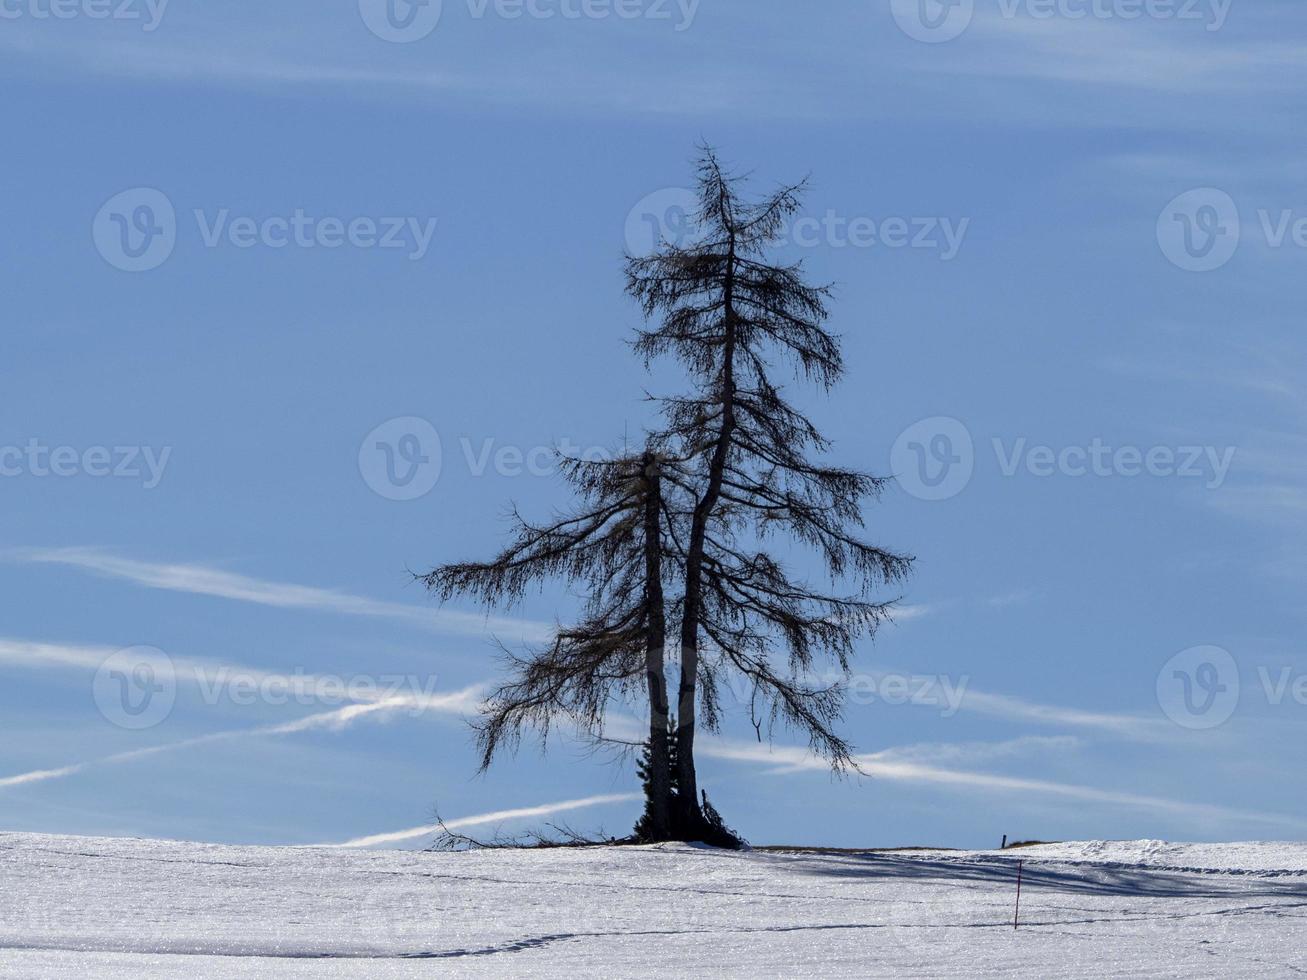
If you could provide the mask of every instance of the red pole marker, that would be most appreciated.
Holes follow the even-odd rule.
[[[1014,914],[1014,930],[1018,928],[1019,918],[1020,901],[1022,877],[1022,860],[1018,860],[1017,886],[1016,901],[1016,910]]]

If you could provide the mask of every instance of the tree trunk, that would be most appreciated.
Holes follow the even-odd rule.
[[[698,803],[697,777],[694,760],[694,744],[697,685],[695,681],[698,663],[697,648],[693,640],[687,641],[684,629],[681,638],[680,661],[681,676],[678,693],[677,739],[677,801],[679,810],[677,821],[680,835],[691,840],[695,839],[695,832],[703,820]]]
[[[734,404],[735,394],[734,358],[736,346],[734,308],[735,243],[732,235],[723,286],[724,343],[722,377],[722,412],[721,425],[710,463],[707,487],[694,512],[686,560],[686,581],[680,642],[680,670],[677,744],[679,820],[681,833],[692,837],[706,825],[700,805],[694,756],[696,716],[699,623],[702,591],[702,567],[707,527],[720,496],[726,462],[735,426]]]
[[[661,488],[657,457],[646,451],[643,461],[648,489],[645,502],[644,525],[646,622],[646,672],[650,709],[649,794],[650,834],[654,840],[667,840],[672,838],[671,795],[671,778],[668,739],[668,700],[664,662],[664,651],[666,630],[661,559]]]

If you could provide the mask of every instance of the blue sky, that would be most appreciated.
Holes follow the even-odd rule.
[[[650,421],[642,393],[678,384],[664,367],[648,376],[623,345],[640,316],[622,294],[621,257],[657,220],[671,234],[696,142],[708,139],[764,188],[810,173],[806,213],[779,248],[838,286],[832,327],[843,335],[850,374],[833,396],[794,391],[835,440],[837,460],[901,479],[867,514],[872,539],[919,556],[896,623],[862,648],[846,725],[867,775],[833,781],[781,730],[764,745],[738,709],[704,750],[700,778],[728,820],[756,842],[989,845],[1000,838],[1297,838],[1307,830],[1297,748],[1307,717],[1302,603],[1307,537],[1301,296],[1307,241],[1299,141],[1307,15],[1296,2],[993,1],[795,4],[738,0],[440,4],[391,12],[366,0],[101,5],[7,0],[0,25],[4,157],[0,452],[0,828],[248,842],[422,844],[402,832],[443,816],[527,826],[559,813],[576,825],[624,832],[637,812],[631,769],[562,739],[477,775],[464,714],[497,673],[491,636],[520,643],[576,607],[566,590],[548,588],[492,622],[468,606],[432,607],[407,572],[492,552],[510,500],[534,514],[566,502],[541,449],[612,447]],[[116,698],[135,683],[158,697],[137,715]]]

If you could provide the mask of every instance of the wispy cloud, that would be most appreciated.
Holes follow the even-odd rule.
[[[171,24],[153,34],[107,39],[93,30],[25,31],[21,20],[0,35],[3,70],[41,77],[55,68],[115,79],[288,92],[333,89],[352,98],[402,98],[417,103],[504,105],[572,112],[638,111],[700,115],[752,106],[751,95],[765,93],[780,101],[789,86],[781,78],[744,70],[738,58],[726,64],[697,56],[706,42],[664,23],[637,24],[616,43],[612,24],[582,18],[560,32],[553,23],[446,16],[430,41],[407,51],[380,42],[366,28],[355,10],[317,3],[283,4],[278,8],[234,2],[196,12],[192,30]],[[681,65],[655,93],[646,80],[672,60]],[[261,23],[260,43],[250,44],[247,26],[252,16]],[[542,88],[537,79],[548,70],[553,84]],[[737,18],[748,26],[747,8]],[[788,108],[799,102],[791,97],[782,103]]]
[[[193,684],[209,690],[220,689],[236,678],[275,686],[289,696],[380,703],[401,699],[410,708],[466,713],[474,708],[484,690],[484,684],[447,694],[424,691],[392,691],[379,684],[348,684],[343,678],[298,672],[291,674],[255,667],[169,654],[174,680]],[[68,668],[96,670],[122,650],[106,645],[79,645],[31,641],[0,637],[0,663],[29,669]]]
[[[1177,729],[1165,720],[1131,713],[1096,711],[1028,701],[1014,696],[988,692],[974,687],[969,676],[927,675],[896,671],[861,671],[853,682],[836,673],[816,675],[807,679],[825,684],[846,683],[855,690],[861,682],[871,682],[876,688],[893,678],[904,691],[905,703],[934,711],[945,709],[947,718],[957,712],[969,712],[1006,720],[1094,730],[1116,737],[1139,741],[1162,743],[1176,741]],[[752,688],[742,681],[739,686],[729,686],[739,704],[750,703]]]
[[[24,640],[0,637],[0,662],[11,666],[37,669],[53,667],[98,669],[101,664],[121,648],[96,645],[78,645]]]
[[[892,606],[890,618],[893,622],[900,623],[912,621],[930,616],[937,611],[935,606],[924,604],[904,604]]]
[[[352,705],[332,711],[315,714],[285,723],[211,733],[175,742],[117,753],[84,762],[58,768],[32,771],[0,779],[0,789],[63,778],[97,767],[130,762],[158,755],[216,743],[248,738],[273,737],[312,731],[342,731],[361,719],[373,716],[378,717],[404,710],[412,710],[411,698],[396,697],[376,703]],[[459,692],[449,697],[450,706],[458,705],[468,692]],[[434,698],[429,705],[429,710],[435,710],[440,701]]]
[[[445,821],[443,827],[450,830],[495,824],[513,820],[536,818],[586,808],[641,799],[641,795],[636,793],[595,795],[579,799],[523,808],[503,810]],[[340,848],[364,848],[396,843],[423,837],[439,832],[442,828],[441,824],[433,824],[395,832],[377,834],[358,838],[337,844],[319,845]]]
[[[960,701],[960,709],[1003,719],[1098,730],[1115,736],[1142,741],[1159,742],[1175,741],[1176,728],[1162,719],[1131,714],[1093,711],[1031,702],[1012,696],[987,692],[968,687]]]
[[[1029,735],[1007,740],[992,742],[977,741],[944,743],[939,742],[921,743],[891,748],[873,754],[869,757],[885,762],[900,761],[928,764],[950,763],[972,765],[1017,758],[1027,758],[1051,754],[1061,754],[1079,750],[1087,744],[1081,737],[1066,735],[1044,736]]]
[[[1017,16],[1005,16],[997,6],[979,8],[970,30],[979,43],[972,49],[978,57],[941,60],[937,70],[977,76],[1023,78],[1101,86],[1127,86],[1137,91],[1176,94],[1205,90],[1217,93],[1265,88],[1278,70],[1280,81],[1300,71],[1304,46],[1298,43],[1264,38],[1239,40],[1223,37],[1220,44],[1205,43],[1203,25],[1153,24],[1139,20]]]
[[[0,788],[4,788],[66,777],[77,773],[87,768],[90,763],[80,763],[54,769],[36,770],[0,779]]]
[[[217,689],[236,676],[260,683],[274,682],[291,696],[328,699],[346,698],[357,703],[283,723],[212,733],[166,744],[123,752],[79,763],[0,778],[1,788],[69,777],[94,766],[125,762],[164,753],[240,738],[288,735],[315,730],[343,730],[364,717],[381,717],[401,711],[411,714],[435,713],[462,716],[473,713],[484,694],[485,686],[480,684],[449,692],[386,689],[385,685],[343,684],[340,679],[310,674],[286,674],[258,668],[243,667],[192,658],[171,657],[176,680]],[[119,651],[109,646],[33,642],[0,637],[0,664],[31,669],[49,668],[95,670]]]
[[[553,627],[545,623],[404,604],[358,596],[336,590],[261,579],[197,564],[149,562],[123,558],[96,549],[80,548],[40,549],[13,549],[3,554],[10,561],[70,567],[154,589],[214,597],[278,608],[387,619],[447,633],[469,636],[483,636],[490,632],[532,641],[548,640],[553,634]]]
[[[893,757],[893,750],[856,757],[858,765],[868,776],[893,781],[1066,799],[1164,812],[1190,818],[1227,821],[1241,821],[1302,829],[1307,827],[1307,820],[1302,818],[1124,792],[1074,784],[935,766]],[[735,761],[779,767],[780,771],[805,769],[827,772],[827,763],[804,748],[718,740],[704,740],[701,750],[703,755]]]
[[[854,757],[860,769],[869,777],[935,786],[1013,793],[1030,797],[1049,797],[1160,811],[1189,818],[1249,822],[1302,829],[1307,827],[1306,819],[1103,789],[1097,787],[1006,775],[966,768],[1025,756],[1076,751],[1087,744],[1082,738],[1066,735],[1043,736],[1029,735],[997,742],[926,743],[892,747]],[[765,767],[775,774],[809,771],[829,772],[828,763],[805,748],[723,738],[702,732],[696,741],[697,753],[702,757]],[[1086,715],[1085,722],[1114,731],[1135,731],[1129,723],[1143,721],[1130,717],[1071,712],[1029,704],[999,695],[992,695],[999,703],[1020,705],[1023,710],[1039,712],[1040,718]],[[615,715],[609,719],[610,729],[618,738],[635,740],[644,736],[641,720],[625,715]]]
[[[106,36],[96,22],[66,23],[58,33],[16,20],[0,36],[5,71],[37,76],[72,72],[151,83],[214,85],[282,93],[329,88],[349,98],[401,98],[420,103],[492,105],[555,113],[655,113],[691,117],[840,119],[974,117],[982,107],[986,121],[1034,122],[1062,127],[1141,122],[1169,128],[1230,125],[1282,128],[1295,104],[1305,46],[1295,40],[1296,10],[1260,14],[1244,7],[1225,24],[1230,0],[1212,0],[1213,16],[1201,23],[1011,14],[1031,4],[979,2],[971,29],[950,44],[922,45],[896,29],[888,3],[811,5],[799,18],[788,8],[738,0],[704,4],[691,29],[677,30],[670,22],[518,21],[460,16],[450,6],[435,35],[406,51],[377,41],[352,11],[333,5],[282,3],[277,9],[229,0],[151,34]],[[1072,114],[1039,87],[1053,84],[1080,100]],[[892,83],[899,98],[871,101],[859,96]],[[249,40],[251,17],[261,25],[257,44]],[[759,73],[757,63],[785,68]],[[1259,112],[1245,109],[1255,95]],[[537,84],[547,71],[552,85]]]

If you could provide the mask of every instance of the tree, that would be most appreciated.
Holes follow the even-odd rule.
[[[599,739],[610,702],[642,689],[649,702],[649,734],[641,771],[647,798],[639,838],[739,842],[698,789],[694,752],[698,711],[710,729],[720,726],[720,682],[731,673],[750,684],[751,718],[759,732],[780,722],[797,727],[837,771],[854,766],[849,744],[835,731],[843,705],[843,686],[813,679],[818,662],[831,662],[847,675],[857,639],[873,634],[892,604],[873,599],[875,589],[906,577],[913,559],[860,541],[861,501],[882,491],[884,480],[812,460],[831,447],[814,425],[787,401],[772,374],[771,357],[782,356],[806,379],[828,390],[844,372],[838,339],[824,329],[830,287],[807,285],[801,264],[769,262],[769,252],[785,220],[797,211],[802,184],[785,188],[752,204],[707,147],[700,158],[698,232],[685,245],[663,245],[653,256],[626,259],[627,290],[656,325],[638,332],[634,346],[646,362],[670,354],[687,369],[689,393],[660,399],[664,428],[648,436],[643,452],[597,462],[563,459],[563,472],[582,500],[575,509],[538,526],[514,512],[513,542],[490,562],[443,565],[419,578],[442,600],[466,594],[490,606],[515,605],[531,584],[550,577],[583,583],[587,598],[578,624],[560,628],[550,643],[521,655],[505,650],[510,677],[488,697],[476,726],[483,770],[503,747],[516,747],[527,726],[547,734],[562,717]],[[822,590],[797,577],[767,546],[777,534],[813,550],[832,581],[853,580],[849,594]],[[664,648],[669,632],[679,639],[679,683],[675,729],[670,727]],[[667,599],[667,586],[679,586],[679,598]]]
[[[649,764],[647,818],[641,825],[649,840],[672,839],[671,772],[668,742],[668,699],[664,663],[666,631],[663,558],[665,545],[661,457],[652,441],[641,454],[596,461],[561,458],[563,474],[582,498],[582,507],[537,526],[513,511],[513,542],[490,562],[443,565],[420,577],[429,590],[443,600],[466,594],[489,606],[514,605],[533,582],[552,577],[585,584],[588,596],[580,623],[559,629],[551,643],[522,655],[504,650],[511,678],[489,695],[476,726],[483,771],[503,747],[516,748],[524,729],[531,726],[546,737],[555,721],[565,717],[593,736],[602,732],[605,712],[613,696],[630,694],[642,678],[649,703]]]
[[[864,543],[848,529],[862,527],[861,501],[879,494],[886,481],[852,470],[812,462],[808,456],[829,450],[828,442],[810,421],[784,398],[768,358],[780,356],[792,362],[798,375],[829,391],[844,371],[838,338],[824,329],[830,287],[807,284],[801,263],[783,264],[767,260],[785,220],[797,212],[802,185],[787,186],[754,204],[742,196],[740,179],[726,173],[712,150],[704,146],[698,167],[697,233],[681,245],[663,244],[653,255],[626,258],[627,291],[657,325],[639,332],[634,346],[647,362],[668,354],[685,366],[693,385],[690,394],[662,399],[666,443],[676,447],[679,466],[667,474],[692,503],[667,526],[685,585],[679,608],[679,684],[677,710],[677,822],[683,832],[707,826],[700,805],[694,754],[697,710],[702,705],[705,724],[714,729],[719,723],[719,682],[723,670],[739,671],[752,686],[751,711],[761,732],[760,710],[800,729],[837,770],[853,766],[849,745],[834,729],[844,703],[842,686],[812,682],[810,675],[821,655],[847,674],[856,639],[873,634],[892,603],[873,601],[872,590],[906,577],[913,559]],[[827,594],[794,577],[764,545],[778,532],[814,549],[832,580],[853,579],[854,591],[849,595]],[[771,662],[778,647],[786,656],[783,670]]]

